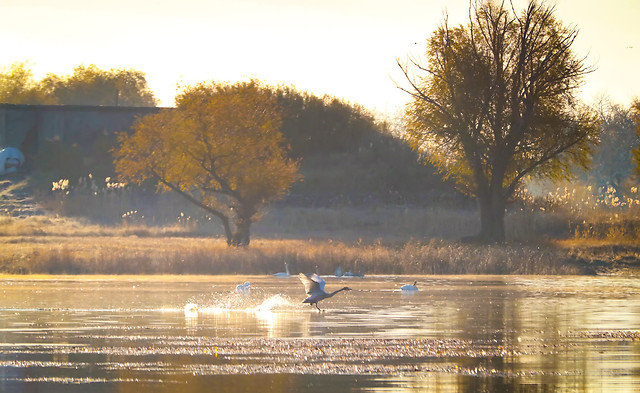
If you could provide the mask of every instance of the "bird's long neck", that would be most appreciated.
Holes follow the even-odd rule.
[[[342,291],[350,289],[348,287],[344,287],[342,288],[332,292],[327,295],[327,299],[329,297],[331,297],[338,293]]]

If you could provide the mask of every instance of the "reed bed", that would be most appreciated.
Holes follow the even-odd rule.
[[[103,236],[62,237],[58,236],[2,236],[0,242],[3,253],[0,259],[0,271],[8,273],[41,274],[271,274],[284,270],[284,262],[288,263],[291,272],[317,272],[321,274],[332,274],[339,265],[345,271],[368,274],[584,274],[584,268],[567,262],[561,249],[523,245],[501,245],[481,246],[442,241],[432,241],[427,243],[411,242],[401,245],[346,243],[332,241],[256,239],[249,248],[229,248],[222,239],[165,237]]]
[[[578,208],[574,198],[556,198],[553,204],[546,202],[510,208],[505,220],[508,243],[496,245],[465,244],[457,240],[478,233],[478,212],[471,208],[399,206],[329,207],[271,206],[252,228],[251,247],[239,249],[227,248],[220,225],[187,209],[181,211],[174,198],[160,198],[158,204],[169,218],[162,220],[139,210],[130,210],[123,214],[104,203],[101,214],[116,215],[121,219],[108,225],[96,225],[100,221],[53,216],[0,217],[0,272],[64,274],[270,274],[283,270],[286,261],[293,272],[304,271],[331,275],[339,265],[342,270],[370,274],[590,274],[609,261],[640,261],[640,256],[633,248],[640,236],[636,199],[628,199],[625,206],[613,206],[617,200],[609,195],[596,209]],[[599,243],[622,244],[623,249],[598,249]],[[96,210],[104,200],[94,198]],[[103,195],[113,199],[116,193]]]

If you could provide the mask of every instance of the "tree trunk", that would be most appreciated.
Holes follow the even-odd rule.
[[[239,218],[236,222],[236,229],[232,237],[231,243],[230,245],[237,247],[249,246],[250,242],[250,228],[252,222],[250,218]]]
[[[218,217],[219,217],[223,225],[225,231],[225,235],[227,240],[227,245],[232,247],[233,243],[234,235],[231,229],[230,223],[228,218],[227,217],[223,215],[219,215]]]
[[[480,208],[481,228],[479,238],[482,242],[488,243],[503,242],[505,239],[505,226],[504,224],[506,205],[505,199],[502,195],[502,191],[501,189],[497,191],[492,190],[492,192],[487,195],[479,197]]]

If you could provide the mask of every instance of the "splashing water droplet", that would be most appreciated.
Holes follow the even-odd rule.
[[[295,306],[288,300],[284,297],[280,295],[274,295],[264,300],[261,304],[254,308],[248,310],[259,312],[273,311],[279,309],[286,308]]]
[[[191,316],[197,316],[198,312],[198,307],[196,304],[192,303],[187,303],[184,308],[185,315],[190,317]]]

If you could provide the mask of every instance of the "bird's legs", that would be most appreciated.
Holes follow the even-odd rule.
[[[322,310],[318,307],[318,303],[316,301],[315,305],[317,309],[321,312],[324,311]]]

